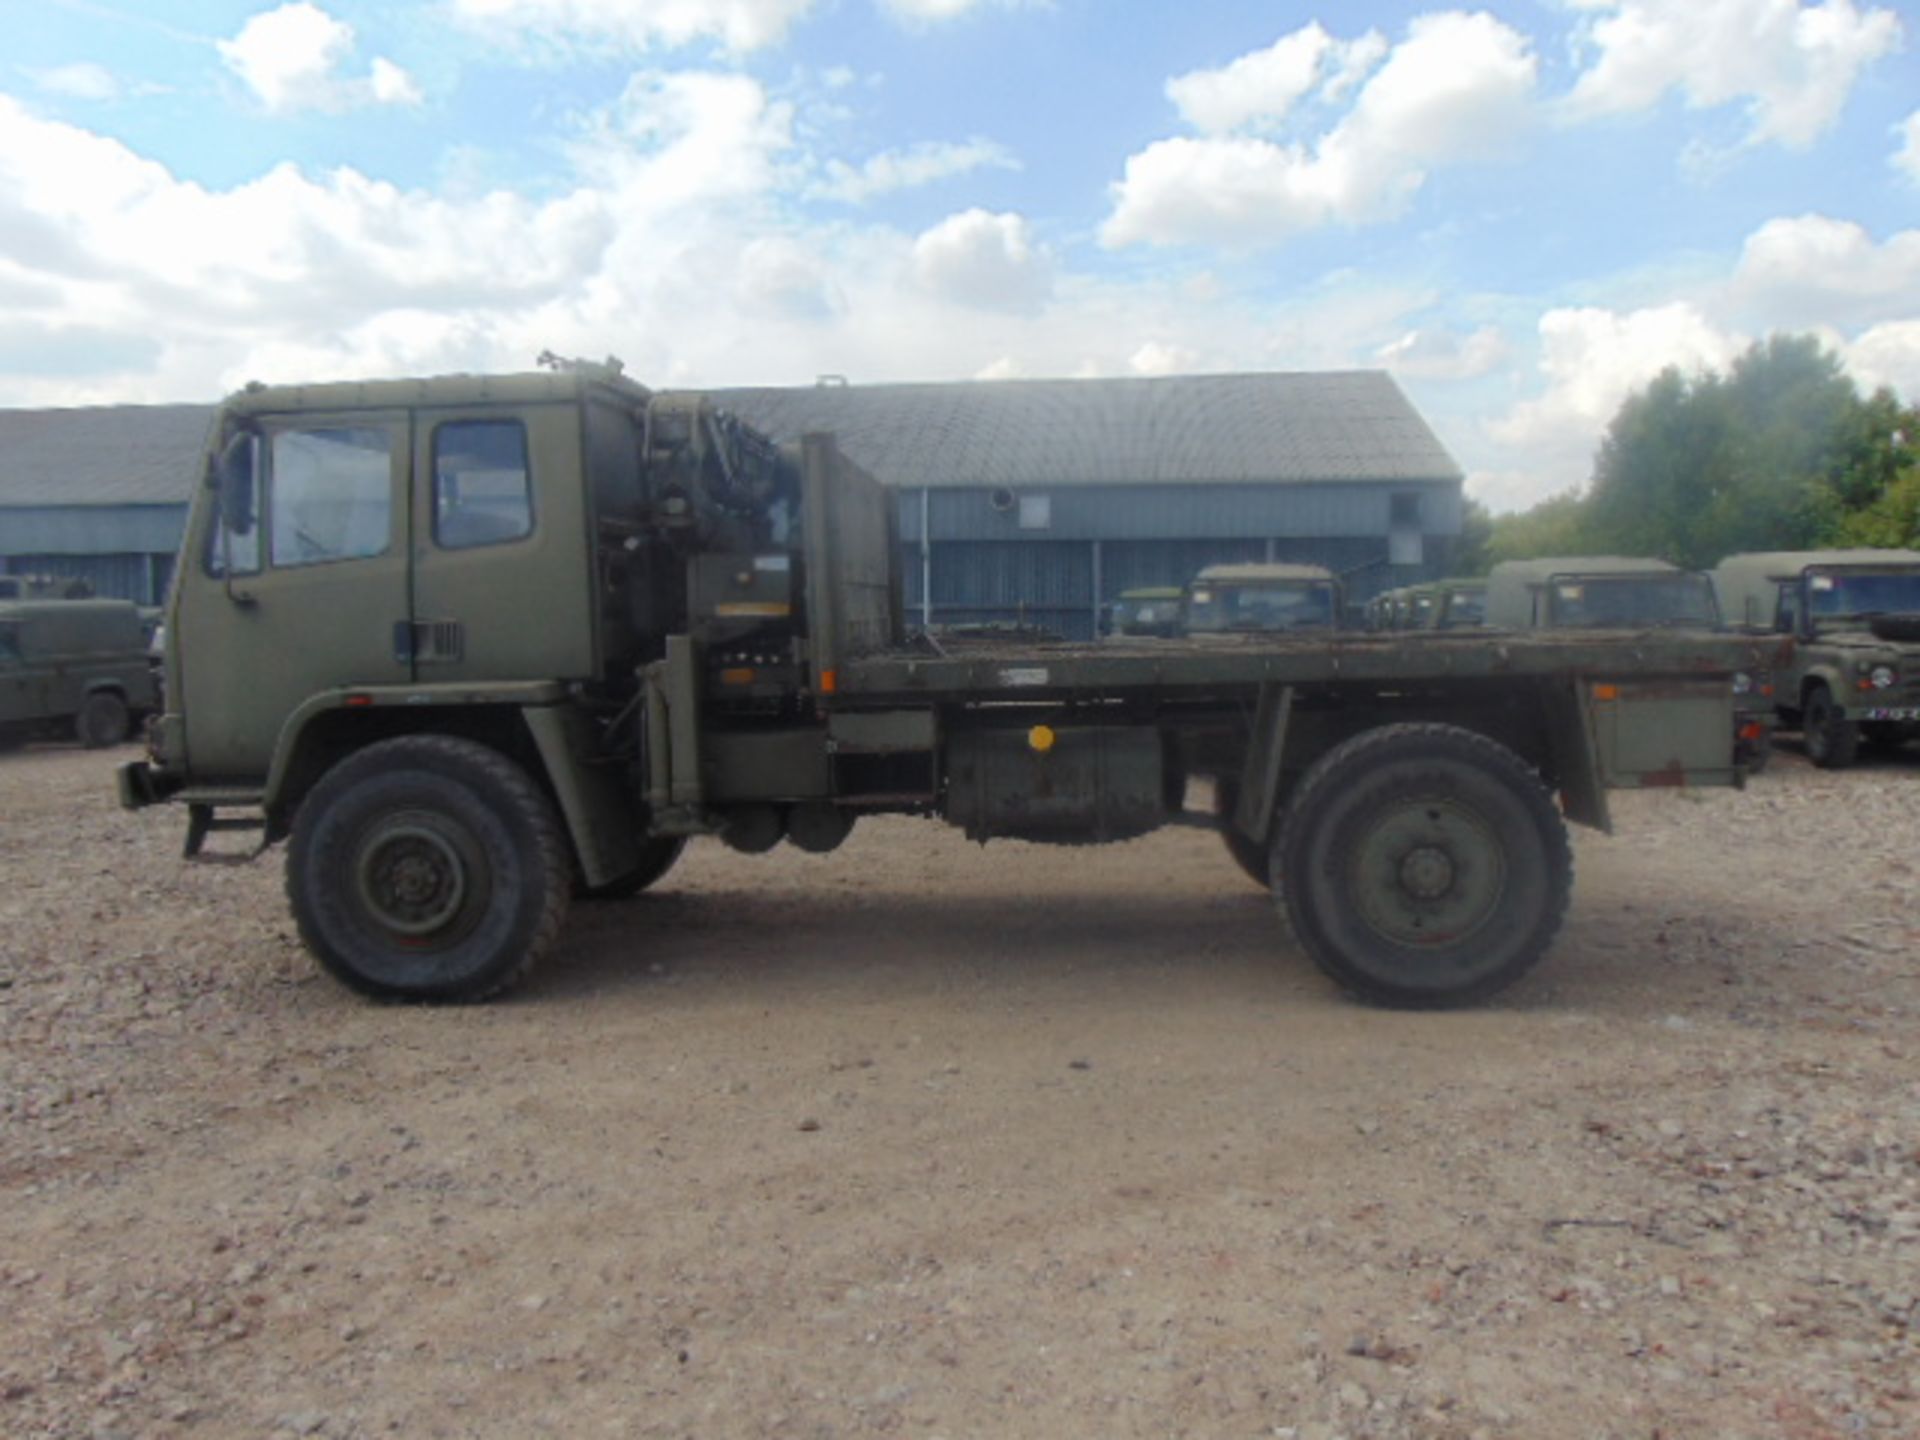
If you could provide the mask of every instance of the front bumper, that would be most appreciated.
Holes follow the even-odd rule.
[[[120,805],[127,810],[135,810],[166,802],[179,788],[177,781],[156,770],[150,762],[141,760],[122,763],[116,770],[116,786]]]

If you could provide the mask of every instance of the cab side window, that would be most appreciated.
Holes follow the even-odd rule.
[[[384,427],[341,427],[278,431],[272,435],[270,445],[269,529],[271,562],[277,569],[375,556],[387,551],[391,542],[393,488],[390,432]]]
[[[464,549],[499,544],[524,538],[532,533],[534,521],[525,429],[521,422],[455,421],[439,425],[433,436],[434,495],[433,530],[435,543],[445,549]]]
[[[10,668],[22,663],[17,634],[17,626],[10,624],[0,625],[0,668]]]

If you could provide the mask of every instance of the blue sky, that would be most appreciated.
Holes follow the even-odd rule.
[[[541,350],[621,358],[641,381],[673,386],[1139,374],[1369,367],[1391,369],[1495,507],[1518,506],[1581,482],[1619,400],[1666,365],[1720,366],[1773,329],[1819,332],[1861,381],[1920,398],[1920,16],[1862,0],[1514,0],[1482,7],[1052,0],[307,0],[278,5],[220,0],[0,0],[0,405],[208,399],[244,382],[526,367]]]

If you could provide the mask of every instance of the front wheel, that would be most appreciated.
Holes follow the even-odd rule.
[[[1845,718],[1826,686],[1818,685],[1809,693],[1803,711],[1802,731],[1808,757],[1817,767],[1829,769],[1846,768],[1855,762],[1860,739],[1859,726]]]
[[[478,1001],[515,985],[555,942],[570,896],[568,857],[551,804],[521,767],[486,745],[445,736],[405,736],[371,745],[335,767],[308,793],[294,820],[287,861],[287,887],[302,939],[327,971],[356,991],[376,998],[427,1001]]]
[[[1405,1008],[1443,1008],[1481,1001],[1515,981],[1543,957],[1559,926],[1570,896],[1572,861],[1564,824],[1539,776],[1514,753],[1479,734],[1449,725],[1382,726],[1345,741],[1315,763],[1296,791],[1277,845],[1281,878],[1294,931],[1321,969],[1355,996],[1374,1003]]]

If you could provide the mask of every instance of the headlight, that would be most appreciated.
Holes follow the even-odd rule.
[[[1890,689],[1895,684],[1897,677],[1896,672],[1891,666],[1883,665],[1878,665],[1873,667],[1868,676],[1870,682],[1875,689]]]
[[[1738,696],[1750,694],[1754,687],[1753,677],[1745,672],[1736,672],[1732,678],[1732,693]]]

